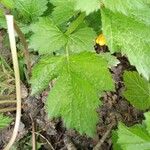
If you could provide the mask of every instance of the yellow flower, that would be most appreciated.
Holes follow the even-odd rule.
[[[96,39],[96,44],[100,45],[101,46],[102,46],[106,45],[106,40],[103,34],[100,34]]]

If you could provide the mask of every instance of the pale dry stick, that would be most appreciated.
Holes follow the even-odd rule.
[[[16,93],[17,104],[16,113],[16,117],[15,124],[12,136],[9,142],[5,148],[3,149],[5,150],[9,150],[15,141],[15,139],[16,139],[19,128],[20,121],[21,117],[21,91],[20,78],[18,62],[16,47],[15,35],[14,26],[13,16],[11,15],[6,15],[6,18],[8,30],[9,37],[11,50],[13,63],[15,77]]]
[[[112,121],[112,123],[107,131],[100,140],[97,144],[93,149],[94,150],[101,150],[101,147],[104,142],[110,133],[112,129],[116,124],[115,120],[113,123]]]
[[[0,104],[5,104],[16,103],[18,101],[14,100],[0,100]]]
[[[52,149],[50,150],[55,150],[52,145],[48,140],[49,139],[47,139],[41,134],[37,132],[34,133],[40,136],[45,140],[46,140],[46,141],[50,147]]]

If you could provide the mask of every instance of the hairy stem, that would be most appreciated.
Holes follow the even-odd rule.
[[[11,15],[6,15],[7,24],[8,28],[8,31],[10,43],[11,50],[13,63],[15,77],[16,93],[17,104],[16,113],[16,117],[15,124],[12,136],[9,142],[5,148],[3,149],[5,150],[9,150],[15,141],[15,139],[16,139],[19,128],[20,121],[21,117],[21,92],[20,77],[18,61],[16,47],[15,34],[14,29],[14,25],[13,16]]]
[[[85,17],[86,17],[86,14],[85,13],[81,13],[77,18],[77,19],[72,22],[72,23],[68,28],[68,29],[65,34],[68,35],[75,31],[79,25],[83,22]]]

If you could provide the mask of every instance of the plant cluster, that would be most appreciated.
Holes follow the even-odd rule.
[[[135,107],[140,110],[146,111],[150,109],[150,85],[149,81],[150,77],[150,14],[150,2],[147,0],[136,0],[128,1],[119,0],[115,1],[111,0],[38,0],[0,0],[5,9],[0,11],[0,22],[1,28],[6,28],[6,25],[4,15],[4,10],[9,10],[9,13],[13,14],[17,23],[28,41],[31,53],[35,51],[39,53],[39,60],[32,69],[32,76],[30,80],[32,91],[32,95],[39,93],[46,89],[51,81],[56,80],[54,86],[49,93],[45,107],[49,117],[62,117],[65,127],[75,129],[81,134],[85,134],[92,137],[96,132],[96,125],[99,119],[96,109],[103,104],[99,99],[105,91],[115,91],[115,84],[109,70],[112,66],[116,66],[119,62],[112,54],[120,52],[123,55],[127,56],[131,65],[135,66],[137,71],[130,72],[126,71],[124,74],[123,78],[126,89],[123,93],[124,97]],[[142,125],[139,124],[132,127],[126,127],[124,124],[120,123],[116,132],[114,132],[113,140],[115,149],[131,150],[141,148],[139,149],[145,150],[150,148],[150,114],[148,111],[145,115],[145,120]],[[110,52],[97,54],[94,52],[93,47],[96,37],[102,31],[104,35]]]

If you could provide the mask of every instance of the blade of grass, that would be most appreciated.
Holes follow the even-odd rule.
[[[0,100],[0,104],[5,104],[16,103],[18,101],[14,100]]]

